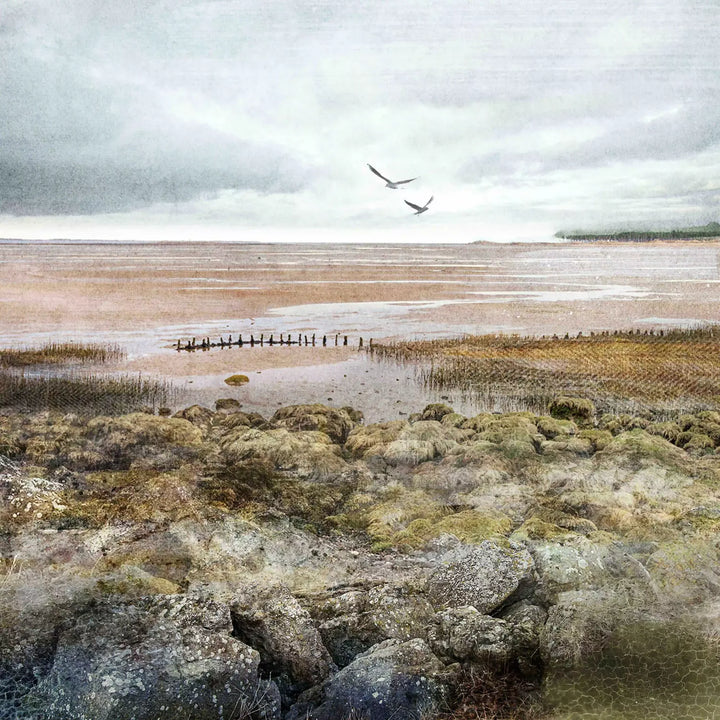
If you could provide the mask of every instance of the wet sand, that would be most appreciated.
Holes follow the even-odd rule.
[[[52,243],[1,241],[0,246],[0,327],[2,346],[33,346],[49,341],[116,342],[128,350],[128,360],[111,369],[175,379],[191,396],[211,404],[210,396],[255,396],[254,404],[267,407],[296,401],[299,394],[339,404],[357,400],[359,390],[341,369],[358,363],[398,412],[417,410],[417,403],[438,399],[405,387],[405,396],[395,397],[399,377],[386,378],[357,358],[357,340],[447,337],[471,333],[561,334],[615,329],[686,326],[720,321],[720,243],[575,244],[374,246],[204,244]],[[246,347],[188,353],[173,350],[178,339],[243,335],[282,334],[317,334],[317,347]],[[273,386],[254,378],[253,390],[230,388],[221,382],[228,374],[272,373]],[[349,335],[351,348],[334,347],[334,334]],[[320,347],[321,335],[327,334],[330,347]],[[371,410],[378,404],[361,399]],[[263,398],[254,392],[263,385]]]

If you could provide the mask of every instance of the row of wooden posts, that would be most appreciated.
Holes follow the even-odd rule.
[[[176,351],[186,351],[207,350],[215,348],[224,348],[250,346],[272,346],[276,345],[287,346],[315,346],[320,343],[324,347],[328,345],[328,335],[323,335],[321,340],[316,339],[316,334],[308,335],[298,334],[295,340],[293,335],[281,333],[278,340],[272,334],[266,339],[264,334],[260,334],[259,339],[252,335],[246,340],[241,334],[234,341],[232,335],[228,335],[227,339],[220,335],[219,341],[212,341],[210,337],[201,338],[199,344],[194,336],[191,340],[177,339]],[[349,336],[336,334],[334,338],[334,346],[350,346]],[[360,336],[357,347],[364,348],[364,340]],[[371,337],[368,346],[371,350],[373,341]]]

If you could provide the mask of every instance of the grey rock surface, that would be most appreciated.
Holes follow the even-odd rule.
[[[472,605],[482,614],[486,614],[502,605],[524,584],[531,580],[534,568],[534,561],[525,547],[514,543],[502,546],[492,541],[484,541],[476,546],[463,545],[450,551],[443,557],[441,565],[428,579],[427,588],[428,596],[436,608]]]
[[[409,641],[389,640],[375,646],[355,659],[352,663],[335,675],[318,692],[301,699],[291,710],[285,720],[338,720],[346,718],[352,710],[357,717],[367,720],[416,720],[420,717],[432,717],[447,696],[447,688],[452,676],[423,640],[415,639]]]

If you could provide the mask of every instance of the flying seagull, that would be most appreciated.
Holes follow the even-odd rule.
[[[416,204],[410,202],[406,200],[404,202],[416,211],[414,214],[417,215],[421,214],[426,211],[427,211],[429,206],[433,199],[433,195],[424,206],[420,206]]]
[[[405,180],[399,181],[392,181],[387,178],[369,164],[368,165],[369,169],[376,175],[386,182],[386,187],[393,189],[397,189],[401,185],[410,182],[418,178],[413,178]]]

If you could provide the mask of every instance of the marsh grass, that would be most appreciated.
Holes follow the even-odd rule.
[[[53,365],[71,363],[104,363],[119,360],[125,357],[125,352],[120,346],[116,345],[82,344],[69,342],[71,343],[50,343],[38,348],[13,348],[0,350],[0,367],[24,367],[40,365]]]
[[[0,407],[12,407],[24,410],[55,410],[102,414],[121,414],[149,406],[154,408],[168,403],[174,396],[176,391],[170,382],[128,375],[108,376],[94,374],[58,376],[31,376],[0,370]]]
[[[530,337],[495,335],[469,336],[457,339],[373,344],[372,354],[377,358],[419,363],[418,378],[425,386],[438,391],[453,389],[460,390],[487,404],[504,399],[500,409],[506,410],[512,405],[535,412],[546,412],[550,401],[558,395],[578,395],[592,400],[602,411],[671,414],[716,407],[720,399],[720,328],[705,327],[656,333],[621,332],[559,337]]]

